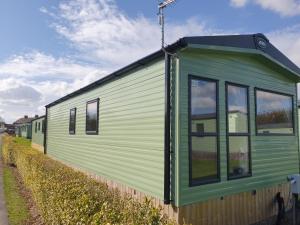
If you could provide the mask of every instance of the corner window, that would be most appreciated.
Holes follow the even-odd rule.
[[[190,76],[189,79],[189,147],[190,185],[196,185],[220,181],[219,180],[219,161],[218,138],[218,118],[217,113],[218,97],[218,86],[217,81]]]
[[[226,83],[226,98],[227,134],[227,153],[228,179],[232,179],[244,177],[251,175],[250,144],[249,119],[249,108],[248,91],[248,87],[229,83]]]
[[[74,109],[70,109],[69,122],[69,134],[75,134],[76,124],[76,108],[72,108]]]
[[[99,114],[99,99],[97,99],[87,102],[86,107],[86,134],[98,134],[98,120]]]
[[[258,135],[290,135],[294,134],[293,113],[293,97],[290,95],[282,94],[264,90],[256,89],[256,131]]]

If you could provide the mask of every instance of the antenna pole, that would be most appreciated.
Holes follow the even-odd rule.
[[[159,11],[158,13],[159,19],[159,23],[161,26],[161,45],[162,49],[164,49],[165,43],[165,24],[164,9],[169,5],[175,2],[177,0],[166,0],[163,2],[159,3],[158,7]]]
[[[164,11],[163,9],[165,8],[160,8],[160,17],[161,33],[161,47],[164,48],[165,42],[165,30],[164,26],[165,27],[164,15]]]

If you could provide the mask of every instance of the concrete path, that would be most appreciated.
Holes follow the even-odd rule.
[[[3,185],[3,172],[2,157],[0,157],[0,225],[6,225],[10,224],[8,222],[7,210],[5,204],[4,196]],[[2,146],[2,136],[0,133],[0,150]],[[1,150],[0,152],[1,154]]]

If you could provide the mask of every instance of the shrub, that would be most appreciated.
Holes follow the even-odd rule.
[[[106,184],[101,183],[90,178],[84,174],[76,171],[58,162],[31,148],[29,143],[22,139],[5,136],[3,140],[3,148],[2,152],[5,163],[16,165],[21,176],[25,184],[31,191],[34,199],[46,224],[77,225],[83,225],[88,224],[92,225],[105,224],[133,224],[137,225],[146,224],[166,224],[170,225],[175,223],[167,218],[167,216],[162,214],[161,208],[155,208],[150,200],[146,198],[144,202],[140,202],[127,195],[121,195],[117,190],[108,188]]]

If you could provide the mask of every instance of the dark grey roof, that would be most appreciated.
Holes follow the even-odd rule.
[[[170,52],[174,52],[179,49],[186,47],[190,44],[194,44],[212,46],[235,47],[235,48],[259,50],[270,56],[272,58],[295,73],[300,77],[300,69],[282,53],[275,47],[274,47],[264,35],[259,33],[260,34],[238,35],[209,36],[205,36],[185,37],[180,39],[176,42],[170,45],[166,49]],[[126,73],[127,72],[144,65],[149,62],[153,60],[164,56],[164,50],[160,50],[153,53],[109,75],[80,89],[57,100],[45,106],[50,107],[85,92],[95,88]]]
[[[21,118],[17,120],[13,123],[14,125],[21,124],[31,123],[32,120],[36,118],[32,118],[28,117],[29,118],[22,117],[24,118]]]

